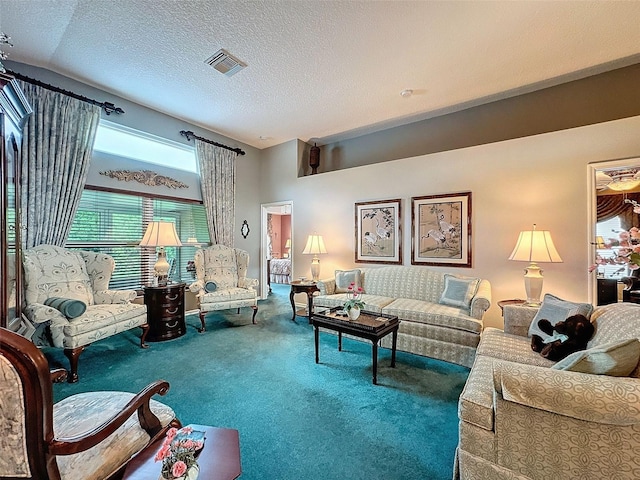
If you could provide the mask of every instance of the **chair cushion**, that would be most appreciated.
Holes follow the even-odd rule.
[[[254,289],[234,288],[230,288],[220,289],[220,288],[213,292],[205,293],[201,298],[201,303],[206,303],[223,302],[237,300],[243,300],[256,298],[256,292]]]
[[[2,446],[0,458],[0,477],[28,477],[29,472],[28,455],[26,444],[26,431],[22,381],[14,365],[4,356],[0,354],[0,438],[2,438]]]
[[[640,343],[637,338],[633,338],[620,342],[608,344],[581,351],[576,352],[568,356],[561,360],[551,368],[555,369],[602,375],[617,376],[628,376],[636,367],[640,358]]]
[[[552,325],[565,320],[570,316],[578,314],[583,314],[586,318],[590,318],[593,308],[592,304],[586,303],[579,303],[566,301],[550,294],[546,294],[543,299],[541,306],[530,325],[528,333],[529,337],[535,334],[545,339],[551,337],[542,331],[538,326],[538,321],[542,319],[547,319]]]
[[[146,446],[149,440],[147,433],[140,427],[135,412],[119,429],[98,445],[86,451],[75,454],[57,457],[62,480],[102,480],[114,473],[134,455]],[[127,392],[89,392],[70,396],[53,405],[53,429],[57,438],[68,438],[86,433],[103,423],[118,413],[135,395]],[[153,412],[164,426],[168,425],[176,416],[170,407],[152,399],[150,405]]]
[[[146,315],[146,305],[130,303],[128,304],[109,304],[93,305],[87,308],[86,312],[64,326],[64,332],[66,336],[73,336],[110,327],[118,323],[138,317],[141,315]],[[110,332],[109,335],[105,335],[98,337],[100,338],[115,334]]]

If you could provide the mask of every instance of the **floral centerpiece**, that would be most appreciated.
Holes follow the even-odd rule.
[[[613,250],[613,254],[608,257],[602,256],[599,254],[596,255],[596,261],[589,269],[590,272],[597,270],[598,266],[611,265],[619,265],[629,268],[634,274],[640,267],[640,229],[633,227],[627,231],[623,231],[619,233],[618,239],[611,238],[606,241],[603,246],[598,246],[601,248]]]
[[[155,456],[155,462],[162,461],[161,478],[170,480],[177,479],[196,478],[199,470],[196,461],[196,453],[204,446],[204,436],[203,432],[196,432],[190,427],[184,427],[180,429],[171,428],[167,431],[165,439],[160,449]]]
[[[360,315],[360,310],[364,308],[365,304],[361,299],[363,292],[362,287],[356,287],[353,281],[349,286],[347,290],[347,300],[344,304],[343,308],[347,313],[350,319],[354,320]]]

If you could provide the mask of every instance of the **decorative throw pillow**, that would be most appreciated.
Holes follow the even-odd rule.
[[[444,274],[445,283],[444,290],[439,300],[439,303],[445,305],[469,309],[471,302],[477,291],[480,283],[480,278],[462,278],[449,274]]]
[[[353,283],[355,284],[355,288],[362,287],[361,276],[361,269],[354,269],[345,271],[339,270],[335,270],[335,280],[336,284],[335,293],[348,293],[348,287]]]
[[[44,304],[58,310],[68,319],[76,318],[82,315],[86,310],[86,304],[79,300],[57,297],[51,297],[45,300]]]
[[[573,353],[553,365],[553,369],[612,376],[628,376],[633,372],[640,360],[640,342],[635,337],[621,342],[612,343]]]
[[[543,340],[550,337],[538,327],[538,321],[542,319],[547,319],[552,325],[565,320],[572,315],[581,314],[589,319],[593,310],[593,306],[588,303],[579,303],[566,301],[550,294],[545,294],[543,301],[539,309],[531,323],[529,328],[528,335],[530,337],[535,334],[541,337]]]
[[[206,282],[204,288],[207,293],[209,293],[213,292],[217,290],[217,286],[216,282],[211,281],[207,281],[209,282]]]

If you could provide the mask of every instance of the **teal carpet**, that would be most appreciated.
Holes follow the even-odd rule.
[[[136,392],[155,379],[166,379],[172,387],[166,397],[156,397],[172,407],[183,424],[194,423],[238,429],[240,433],[242,480],[355,479],[449,480],[452,476],[454,453],[458,438],[457,401],[469,372],[467,368],[398,351],[396,369],[390,368],[390,350],[379,349],[378,387],[371,384],[371,344],[344,338],[342,352],[337,351],[337,336],[327,333],[320,334],[320,365],[314,363],[313,330],[305,318],[299,317],[292,323],[287,285],[272,285],[274,293],[259,303],[258,325],[251,325],[251,309],[207,314],[207,332],[199,334],[196,329],[200,322],[195,315],[187,317],[187,334],[175,340],[151,344],[148,350],[138,348],[139,328],[92,344],[80,357],[78,384],[54,384],[54,401],[79,392],[101,390],[123,390]],[[69,366],[60,350],[45,349],[52,366]]]

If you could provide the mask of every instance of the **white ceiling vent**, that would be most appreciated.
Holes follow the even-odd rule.
[[[224,49],[220,49],[205,62],[213,67],[218,71],[230,77],[248,65],[232,55]]]

